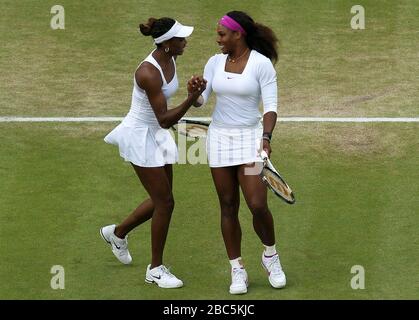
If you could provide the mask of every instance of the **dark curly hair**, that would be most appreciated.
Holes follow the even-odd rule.
[[[171,27],[175,24],[175,20],[171,18],[165,17],[158,19],[154,18],[150,17],[152,18],[149,18],[147,23],[142,24],[139,24],[139,28],[141,33],[145,36],[152,36],[153,38],[157,38],[161,36],[171,29]]]
[[[268,27],[262,24],[255,22],[247,13],[240,11],[231,11],[227,13],[227,15],[241,25],[246,32],[245,40],[250,49],[253,49],[257,51],[270,59],[275,64],[278,59],[278,51],[277,46],[278,40],[276,36],[272,30]]]

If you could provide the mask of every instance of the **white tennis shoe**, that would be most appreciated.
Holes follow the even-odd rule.
[[[246,270],[243,268],[232,268],[231,273],[232,282],[229,289],[230,294],[243,294],[247,293],[248,281],[248,276]]]
[[[116,225],[112,225],[106,226],[100,229],[100,234],[104,241],[111,245],[112,251],[113,253],[120,262],[124,264],[129,264],[132,262],[132,258],[128,250],[128,243],[127,236],[123,239],[118,238],[114,233]]]
[[[286,283],[286,278],[285,274],[282,269],[278,253],[270,257],[266,257],[263,253],[262,255],[262,265],[267,272],[269,276],[269,281],[272,287],[277,288],[281,288],[285,287]]]
[[[147,267],[145,282],[150,284],[155,283],[161,288],[179,288],[183,286],[183,282],[171,273],[168,268],[167,268],[163,265],[161,265],[152,269],[150,269],[151,265],[149,264]]]

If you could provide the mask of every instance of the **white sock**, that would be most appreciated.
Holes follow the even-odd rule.
[[[276,245],[275,244],[271,246],[268,246],[264,245],[265,249],[264,253],[265,257],[269,257],[273,256],[277,253],[276,249]]]
[[[237,258],[232,260],[229,260],[229,261],[231,265],[232,269],[238,268],[242,268],[243,267],[242,258],[240,257]]]

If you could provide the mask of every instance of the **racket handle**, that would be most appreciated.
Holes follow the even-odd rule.
[[[261,158],[264,160],[268,159],[268,156],[265,150],[262,150],[260,154]]]

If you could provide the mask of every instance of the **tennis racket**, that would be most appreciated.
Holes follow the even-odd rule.
[[[268,156],[264,150],[260,153],[263,160],[263,166],[262,170],[260,174],[263,182],[267,185],[269,189],[273,191],[276,195],[289,204],[295,204],[295,198],[292,190],[278,172],[273,165]]]
[[[185,135],[185,136],[197,139],[206,137],[209,125],[209,123],[202,121],[193,120],[185,119],[181,119],[177,124],[172,127],[172,128],[180,134]]]

